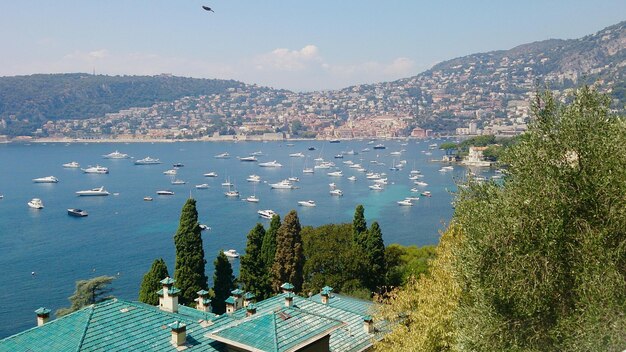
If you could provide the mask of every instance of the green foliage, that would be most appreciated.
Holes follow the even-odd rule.
[[[390,244],[385,251],[385,257],[387,264],[387,284],[394,287],[406,284],[410,277],[418,278],[422,275],[429,272],[430,263],[435,257],[436,246],[424,246],[420,247],[414,246],[402,246],[398,244]]]
[[[509,166],[509,173],[503,187],[494,184],[474,185],[462,192],[456,206],[454,222],[460,226],[466,238],[458,248],[454,271],[464,292],[456,316],[459,346],[466,350],[496,351],[511,350],[540,351],[615,351],[623,349],[626,338],[626,168],[626,154],[617,151],[616,146],[626,143],[626,125],[624,119],[610,114],[608,99],[587,87],[577,90],[571,105],[560,105],[549,92],[538,97],[533,109],[534,119],[529,131],[518,143],[505,152],[503,159]]]
[[[104,300],[112,298],[112,296],[105,296],[113,290],[108,286],[115,278],[111,276],[100,276],[86,280],[78,280],[76,283],[76,288],[74,294],[68,298],[71,303],[71,307],[58,309],[55,314],[60,317],[81,309],[86,306],[104,301]]]
[[[364,283],[371,291],[375,291],[379,287],[385,284],[386,273],[385,248],[380,227],[377,222],[373,222],[368,232],[367,231],[365,240],[362,247],[365,249],[366,261],[368,265],[368,269],[367,274],[364,279]]]
[[[150,269],[143,277],[139,294],[139,301],[147,304],[156,306],[159,302],[157,291],[163,287],[159,282],[169,276],[168,270],[165,261],[161,258],[154,261]]]
[[[285,217],[284,222],[277,231],[276,242],[276,252],[272,269],[272,287],[275,292],[279,292],[279,286],[286,282],[291,283],[294,287],[295,292],[302,292],[304,257],[302,240],[300,235],[301,227],[296,211],[292,210]]]
[[[225,254],[220,250],[217,257],[214,262],[213,289],[212,287],[213,297],[211,304],[213,313],[218,314],[223,314],[226,309],[225,300],[231,295],[231,291],[235,289],[235,280],[232,267]]]
[[[302,229],[302,237],[306,261],[304,267],[304,292],[318,293],[323,286],[332,286],[335,292],[353,295],[356,292],[362,290],[364,286],[361,281],[361,269],[366,266],[365,258],[352,239],[353,234],[351,224],[329,224],[314,228],[309,226]],[[370,291],[366,289],[368,298]]]
[[[204,253],[195,200],[190,197],[183,206],[178,229],[174,237],[176,251],[175,274],[176,285],[181,291],[179,298],[180,303],[188,305],[192,304],[197,296],[196,292],[203,289],[207,290],[207,277],[205,274],[205,264]]]
[[[245,254],[240,259],[240,272],[239,281],[245,290],[254,293],[260,299],[264,298],[270,294],[270,288],[267,282],[267,278],[265,264],[261,255],[261,250],[262,242],[266,233],[265,229],[261,223],[257,223],[255,227],[250,231],[247,237],[247,244]]]
[[[261,255],[266,271],[271,271],[274,261],[276,250],[276,236],[279,229],[281,225],[281,221],[280,216],[277,214],[272,217],[269,228],[265,233],[262,244],[261,251]]]
[[[356,243],[362,243],[364,234],[367,230],[367,225],[364,214],[364,209],[363,205],[358,204],[355,210],[353,221],[353,238]]]

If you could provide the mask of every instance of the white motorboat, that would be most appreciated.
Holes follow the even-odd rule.
[[[211,227],[205,224],[199,224],[199,226],[201,230],[201,231],[205,231],[209,230],[210,232],[211,228]]]
[[[414,175],[415,174],[421,174],[421,171],[416,169],[414,169],[410,171],[410,174]]]
[[[209,172],[207,173],[206,173],[202,176],[207,177],[216,177],[218,176],[216,172]]]
[[[414,193],[416,193],[420,191],[416,188],[411,188],[410,191]]]
[[[312,174],[314,173],[314,169],[312,168],[304,168],[303,171],[304,174]]]
[[[261,151],[257,151],[249,153],[249,155],[254,156],[259,156],[263,155],[263,152]]]
[[[230,190],[224,193],[226,197],[234,198],[239,197],[239,192],[235,190]]]
[[[80,164],[78,162],[74,161],[61,165],[65,168],[80,168]]]
[[[249,182],[252,182],[257,183],[261,181],[261,177],[259,175],[252,174],[251,176],[250,174],[246,180]]]
[[[32,200],[27,203],[29,207],[36,209],[43,209],[44,207],[42,200],[38,198],[33,198]]]
[[[294,176],[288,178],[288,180],[292,182],[298,182],[301,180],[297,177],[292,177]]]
[[[171,181],[171,184],[174,185],[185,185],[186,183],[186,181],[178,179],[175,179]]]
[[[351,176],[347,178],[347,179],[351,181],[355,181],[357,180],[356,176]]]
[[[398,156],[402,154],[401,153],[400,151],[393,151],[395,152],[390,152],[390,155],[394,156]]]
[[[57,183],[59,182],[58,178],[57,178],[53,176],[48,176],[46,177],[36,178],[32,180],[35,183]]]
[[[362,149],[361,152],[369,152],[370,150],[370,149],[366,147],[367,148]]]
[[[153,199],[152,197],[148,196],[147,196],[142,199],[145,201],[152,201]]]
[[[327,173],[328,176],[337,177],[342,177],[343,175],[342,171],[333,171],[335,172],[331,172]]]
[[[274,189],[292,189],[293,187],[293,186],[292,182],[286,179],[276,183],[270,184],[271,188]]]
[[[101,187],[88,190],[79,191],[75,192],[78,196],[107,196],[111,193],[105,190],[103,186],[101,186]]]
[[[201,184],[195,185],[195,188],[198,189],[208,189],[209,187],[209,185],[205,183]]]
[[[388,179],[386,178],[379,178],[381,179],[376,179],[372,181],[376,184],[388,184]]]
[[[405,200],[397,201],[398,206],[399,205],[402,206],[412,206],[414,205],[410,199],[403,199]]]
[[[342,190],[338,189],[334,189],[329,192],[331,194],[329,195],[336,196],[343,196],[343,194]]]
[[[311,200],[307,200],[305,201],[298,201],[298,203],[300,206],[311,207],[315,207],[316,205],[315,201]]]
[[[218,154],[214,156],[214,158],[223,159],[230,158],[230,154],[227,152],[223,152],[225,153]]]
[[[174,163],[173,166],[175,168],[179,168],[184,167],[184,164],[179,162],[178,163]]]
[[[411,197],[409,197],[404,198],[412,201],[416,201],[420,199],[419,197],[409,196]]]
[[[291,157],[305,157],[305,155],[301,152],[297,152],[299,153],[294,153],[288,155]]]
[[[238,157],[240,161],[245,162],[256,162],[257,160],[256,156],[250,155],[252,156],[242,157]]]
[[[428,197],[431,197],[432,195],[433,194],[429,191],[424,191],[420,193],[422,196]]]
[[[149,157],[146,157],[146,158],[138,160],[137,160],[133,163],[136,165],[152,165],[159,164],[163,163],[158,159]]]
[[[333,182],[331,183],[329,183],[329,187],[332,189],[336,188],[336,184]]]
[[[272,160],[274,161],[259,163],[258,165],[261,167],[272,167],[270,168],[278,167],[282,167],[283,165],[279,163],[275,160]]]
[[[386,149],[386,147],[382,144],[378,144],[374,146],[373,149],[381,150],[382,149]]]
[[[89,166],[89,167],[85,169],[81,169],[84,173],[93,174],[108,174],[109,172],[108,168],[98,165],[94,166]]]
[[[335,163],[329,162],[324,161],[314,166],[314,169],[328,169],[335,165],[333,164]]]
[[[122,153],[116,150],[116,151],[113,152],[102,156],[105,158],[110,159],[124,159],[129,158],[129,155],[127,154]]]
[[[238,252],[237,254],[237,251],[233,249],[228,249],[230,250],[223,251],[224,255],[230,258],[238,258],[240,256]]]
[[[371,185],[368,187],[372,190],[376,190],[376,191],[380,190],[384,190],[384,188],[379,184],[373,184],[375,185]]]
[[[258,210],[257,212],[260,217],[267,219],[272,219],[274,215],[276,215],[278,214],[274,211],[270,209],[266,209],[264,210]]]
[[[84,217],[88,216],[88,215],[87,211],[81,209],[73,208],[69,208],[67,209],[68,215],[76,217]]]
[[[245,200],[245,201],[253,203],[258,203],[260,201],[259,198],[254,195],[250,195],[252,196],[248,196]]]
[[[377,173],[367,173],[366,175],[366,179],[374,180],[382,178],[381,177],[381,175]]]
[[[175,169],[171,169],[164,171],[163,174],[168,175],[175,175],[177,174],[177,170]]]
[[[158,195],[174,195],[174,192],[170,190],[160,190],[155,193]]]
[[[421,181],[415,181],[414,184],[422,187],[428,186],[428,183]]]

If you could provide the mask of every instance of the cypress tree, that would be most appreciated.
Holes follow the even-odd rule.
[[[213,313],[218,314],[223,314],[225,311],[225,300],[231,295],[231,291],[235,288],[233,272],[232,266],[221,249],[218,255],[214,262],[214,266],[215,268],[213,278],[213,299],[211,304],[212,306]]]
[[[268,231],[265,233],[262,244],[261,251],[261,256],[265,267],[267,271],[270,271],[273,265],[274,260],[276,251],[276,238],[277,232],[281,225],[281,221],[280,216],[277,214],[272,217],[272,219]]]
[[[150,269],[143,277],[139,294],[139,301],[151,305],[158,305],[159,301],[158,296],[156,292],[162,287],[160,281],[169,276],[168,270],[165,261],[161,258],[154,260]]]
[[[355,210],[353,222],[353,238],[355,243],[361,243],[363,235],[367,230],[367,225],[364,214],[364,209],[363,205],[358,204]]]
[[[296,211],[292,210],[285,218],[283,223],[278,230],[276,238],[276,252],[272,269],[272,287],[277,293],[281,284],[288,282],[294,285],[294,289],[297,293],[302,290],[304,258],[302,240],[300,235],[301,227]]]
[[[385,253],[385,247],[381,230],[379,225],[375,220],[365,235],[364,247],[367,258],[367,262],[369,266],[367,276],[364,281],[366,285],[370,290],[374,291],[378,286],[382,286],[384,282],[386,270]]]
[[[247,244],[245,253],[240,260],[240,273],[239,282],[243,283],[244,290],[254,293],[257,297],[261,297],[265,294],[264,289],[265,274],[266,272],[265,267],[261,253],[261,248],[265,233],[265,229],[261,223],[257,223],[255,227],[250,231],[247,237]]]
[[[197,296],[197,291],[208,288],[207,283],[207,277],[205,274],[205,263],[203,245],[201,235],[201,230],[199,226],[195,200],[189,197],[182,209],[179,226],[174,238],[176,250],[176,257],[174,277],[176,281],[176,285],[181,291],[179,298],[179,302],[183,304],[192,304]]]

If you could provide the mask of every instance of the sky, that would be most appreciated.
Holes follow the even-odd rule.
[[[154,75],[164,73],[199,78],[235,79],[246,83],[298,91],[339,89],[350,85],[388,81],[413,76],[428,69],[438,62],[478,52],[507,49],[526,43],[553,38],[564,39],[580,38],[626,19],[626,1],[534,0],[517,1],[495,0],[456,1],[386,0],[317,0],[313,1],[273,0],[56,0],[14,1],[3,0],[0,13],[0,76],[28,75],[38,73],[93,72],[110,75]],[[215,12],[203,11],[202,5],[210,6]]]

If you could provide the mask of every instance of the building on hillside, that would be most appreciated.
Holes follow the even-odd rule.
[[[417,127],[413,129],[411,133],[411,137],[418,138],[427,138],[431,136],[432,132],[432,130],[428,129],[424,129]]]
[[[207,291],[199,290],[196,309],[177,304],[179,289],[174,286],[175,280],[167,278],[161,281],[163,287],[159,292],[159,307],[151,306],[143,303],[114,299],[92,305],[49,322],[50,309],[41,308],[36,311],[38,326],[4,339],[0,341],[0,351],[118,351],[127,350],[150,351],[205,351],[214,352],[269,351],[295,351],[306,352],[329,351],[365,351],[371,349],[373,342],[382,338],[387,329],[386,322],[374,322],[370,315],[374,303],[333,293],[331,287],[324,287],[319,294],[305,299],[292,293],[293,286],[287,283],[281,286],[283,292],[271,298],[254,303],[254,295],[237,289],[231,292],[232,296],[226,300],[227,313],[219,316],[212,313]]]
[[[478,147],[471,146],[469,149],[469,154],[461,163],[465,165],[472,166],[482,166],[489,167],[492,163],[488,161],[484,160],[483,151],[487,149],[487,147]]]

